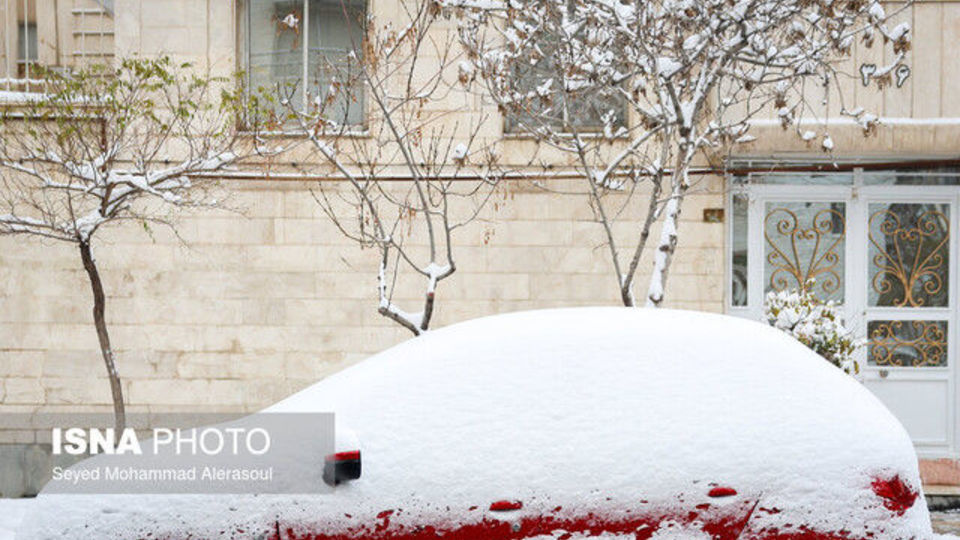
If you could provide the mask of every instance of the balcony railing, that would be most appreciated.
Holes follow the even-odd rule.
[[[113,0],[62,0],[55,2],[40,0],[0,0],[0,85],[0,90],[7,100],[43,90],[43,81],[38,78],[38,66],[67,70],[94,64],[111,64],[114,54]]]

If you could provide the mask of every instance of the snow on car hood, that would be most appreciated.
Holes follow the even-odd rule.
[[[578,308],[508,314],[464,322],[412,339],[328,378],[269,408],[266,412],[335,411],[338,424],[352,428],[363,454],[363,477],[323,496],[103,497],[78,501],[78,496],[48,496],[24,532],[27,538],[74,530],[97,531],[96,538],[158,530],[173,536],[187,531],[209,537],[230,526],[258,528],[268,524],[331,534],[359,530],[374,522],[397,528],[552,514],[559,528],[583,515],[627,517],[641,507],[656,515],[707,507],[747,508],[751,531],[789,531],[801,526],[820,531],[847,531],[850,537],[925,538],[931,535],[928,512],[921,495],[916,455],[904,428],[867,389],[792,339],[764,325],[736,318],[692,312],[619,308]],[[494,501],[518,501],[523,508],[502,515],[487,510]],[[673,522],[659,523],[665,538]]]

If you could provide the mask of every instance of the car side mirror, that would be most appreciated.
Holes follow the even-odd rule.
[[[340,452],[326,456],[324,463],[323,480],[327,485],[334,486],[338,485],[343,482],[359,479],[361,475],[361,457],[359,449],[354,451]]]

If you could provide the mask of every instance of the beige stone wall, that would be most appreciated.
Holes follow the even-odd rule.
[[[148,232],[134,223],[103,232],[95,248],[109,297],[107,313],[130,411],[210,408],[255,411],[343,367],[409,337],[407,331],[376,313],[376,253],[360,250],[337,232],[310,196],[308,183],[275,180],[267,182],[231,180],[226,185],[242,212],[186,216],[178,227],[183,242],[164,229]],[[511,184],[485,217],[456,236],[457,273],[440,285],[433,328],[474,317],[524,309],[617,303],[618,289],[603,239],[584,198],[551,194]],[[4,409],[108,407],[110,395],[93,328],[89,285],[73,247],[6,237],[0,240],[0,407]],[[237,67],[235,2],[191,0],[118,0],[115,7],[117,56],[167,54],[225,74]],[[671,282],[670,306],[721,311],[723,294],[723,224],[701,222],[703,208],[724,206],[720,180],[712,179],[698,183],[683,216],[683,235]],[[428,108],[428,114],[446,114],[449,121],[468,125],[478,117],[479,97],[455,92]],[[414,312],[423,286],[418,280],[402,281],[396,302]],[[625,242],[637,236],[641,198],[616,230]],[[526,162],[534,145],[518,139],[503,148],[506,161]],[[381,22],[387,20],[396,3],[374,0],[370,7]],[[301,152],[284,159],[298,162],[311,173],[324,171]],[[497,138],[501,122],[492,114],[483,136]],[[551,182],[550,187],[566,192],[577,184]],[[645,291],[646,277],[637,279],[638,296]],[[437,31],[452,31],[451,23],[443,23]]]
[[[409,337],[407,332],[376,313],[376,253],[360,250],[341,237],[316,205],[303,182],[231,182],[235,205],[244,209],[244,215],[225,212],[184,217],[179,228],[186,246],[163,228],[149,233],[135,223],[104,231],[95,248],[109,297],[107,314],[130,410],[210,409],[256,410],[358,360]],[[583,198],[514,188],[486,217],[487,221],[462,230],[455,246],[459,271],[439,286],[435,328],[470,318],[518,310],[560,306],[617,304],[617,286],[599,230]],[[42,405],[73,409],[80,405],[109,406],[110,393],[92,325],[90,290],[78,256],[71,247],[0,238],[0,408],[11,411]],[[723,206],[720,180],[710,179],[699,184],[684,211],[679,251],[670,281],[669,306],[714,311],[722,311],[724,224],[702,222],[702,208]],[[395,301],[416,311],[413,295],[422,288],[417,280]],[[625,221],[622,232],[626,238],[639,224]],[[641,277],[638,287],[641,296],[647,283]]]
[[[245,215],[222,213],[184,217],[180,227],[185,246],[164,229],[147,232],[133,223],[105,232],[96,246],[109,297],[108,317],[131,410],[210,407],[244,411],[258,409],[324,376],[408,337],[406,332],[376,313],[375,254],[352,246],[327,221],[301,182],[227,181]],[[516,187],[485,219],[462,231],[457,240],[458,273],[441,284],[434,328],[477,316],[532,308],[617,303],[617,287],[600,231],[582,197],[557,195]],[[106,408],[110,395],[91,322],[89,289],[77,255],[71,247],[6,237],[0,240],[0,407],[11,410],[47,405],[56,408],[91,404]],[[168,53],[224,73],[237,66],[236,5],[232,0],[116,0],[116,55]],[[923,1],[906,13],[918,30],[911,78],[902,90],[881,92],[854,86],[857,103],[879,105],[884,116],[919,118],[960,116],[948,91],[960,70],[954,49],[960,40],[960,3]],[[678,253],[667,290],[668,306],[722,312],[724,296],[724,224],[703,222],[703,209],[725,207],[722,181],[708,177],[698,183],[683,210]],[[843,155],[925,155],[955,151],[959,126],[949,121],[883,128],[878,135],[865,140],[854,127],[835,126],[830,129]],[[757,129],[758,139],[740,152],[764,155],[789,151],[823,157],[819,151],[776,129]],[[477,116],[479,99],[455,93],[437,111],[458,111],[462,120]],[[512,162],[524,162],[530,150],[530,142],[510,141],[503,154]],[[617,231],[624,239],[634,236],[638,226],[632,215]],[[375,14],[389,13],[389,0],[371,0]],[[500,123],[494,117],[487,135],[497,137]],[[646,277],[637,281],[640,296],[646,288]],[[418,282],[404,289],[418,292]]]

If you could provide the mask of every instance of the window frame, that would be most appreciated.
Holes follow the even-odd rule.
[[[523,139],[536,138],[536,134],[525,128],[518,122],[513,121],[509,112],[502,114],[502,132],[504,137],[510,139]],[[573,137],[575,135],[586,138],[604,138],[603,124],[588,126],[578,126],[578,131],[575,133],[571,131],[563,130],[557,131],[560,135]],[[625,140],[629,138],[631,110],[626,100],[623,101],[622,120],[621,126],[625,130],[617,130],[621,132],[612,137],[615,140]],[[569,125],[569,121],[565,118],[564,125]],[[567,113],[566,110],[563,113],[566,118]],[[511,128],[511,123],[515,125]]]
[[[248,92],[251,91],[251,45],[252,27],[250,3],[256,0],[241,0],[236,11],[236,61],[237,69],[243,73],[243,80]],[[300,39],[303,45],[300,89],[302,100],[306,105],[309,88],[310,62],[309,5],[312,0],[291,0],[302,4],[302,29]],[[343,135],[350,136],[369,136],[368,129],[369,103],[365,98],[362,104],[361,117],[358,122],[346,125]],[[371,11],[372,0],[343,0],[353,2],[362,6],[364,17],[368,17]],[[282,129],[265,133],[265,135],[287,136],[296,134],[295,130]]]
[[[904,422],[920,457],[956,458],[960,449],[960,425],[955,421],[960,414],[960,341],[960,318],[957,308],[960,297],[960,255],[954,231],[960,230],[960,168],[951,165],[949,170],[937,169],[936,158],[929,169],[916,166],[923,158],[910,161],[902,158],[904,167],[898,167],[896,161],[878,162],[850,159],[837,172],[852,175],[852,183],[831,186],[791,183],[764,182],[769,172],[744,173],[746,177],[755,176],[756,180],[740,187],[731,174],[726,177],[726,203],[731,215],[734,194],[746,194],[749,198],[747,282],[750,295],[746,306],[732,306],[733,272],[733,223],[728,219],[727,243],[724,247],[725,275],[724,311],[730,315],[763,322],[763,280],[756,277],[763,274],[764,257],[762,231],[764,211],[759,205],[774,199],[822,200],[833,198],[847,202],[846,290],[842,313],[847,326],[855,335],[885,345],[887,340],[896,345],[915,349],[908,333],[888,340],[882,335],[875,338],[868,334],[871,323],[898,322],[910,324],[917,320],[926,325],[946,323],[945,356],[940,364],[921,363],[905,365],[871,362],[869,344],[857,350],[861,381]],[[949,257],[946,280],[949,284],[947,306],[899,307],[870,305],[869,294],[873,272],[868,243],[870,204],[949,204]],[[748,167],[761,172],[766,168],[814,165],[817,160],[802,161],[798,158],[787,161],[750,163]],[[935,334],[929,342],[938,343]],[[924,407],[913,407],[917,403],[924,403]],[[937,409],[927,408],[932,402]]]

